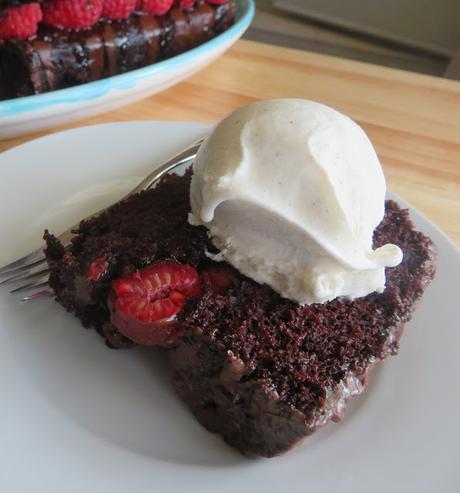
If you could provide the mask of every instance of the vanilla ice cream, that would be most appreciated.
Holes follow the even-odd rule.
[[[236,110],[217,125],[200,149],[194,165],[190,192],[192,212],[189,219],[192,224],[206,226],[214,245],[220,250],[220,257],[228,261],[242,273],[260,283],[266,283],[282,296],[302,304],[324,302],[340,297],[357,298],[385,288],[385,267],[394,267],[402,261],[402,252],[396,245],[388,244],[374,250],[372,246],[373,232],[384,216],[385,179],[375,150],[362,128],[349,118],[327,106],[307,100],[285,99],[254,103]]]

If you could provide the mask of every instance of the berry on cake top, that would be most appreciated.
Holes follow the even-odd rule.
[[[93,27],[100,19],[113,20],[126,19],[135,12],[139,14],[146,13],[161,16],[166,15],[175,5],[185,10],[191,9],[198,0],[45,0],[25,2],[13,1],[0,5],[0,39],[27,39],[32,38],[36,35],[40,24],[68,31],[76,31]],[[222,5],[230,0],[205,0],[212,5]]]

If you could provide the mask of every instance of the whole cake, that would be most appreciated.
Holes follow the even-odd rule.
[[[211,155],[213,137],[223,144],[219,126],[201,150],[193,171],[189,169],[184,176],[167,175],[154,189],[141,193],[111,207],[99,216],[81,223],[70,248],[65,249],[54,236],[46,231],[47,257],[51,272],[49,281],[59,303],[79,318],[85,327],[94,327],[112,348],[128,348],[135,344],[158,345],[167,348],[175,388],[202,424],[245,454],[270,457],[282,453],[327,422],[340,420],[351,396],[358,394],[366,387],[369,372],[376,363],[397,352],[402,331],[435,271],[435,249],[430,239],[414,229],[407,212],[392,201],[385,201],[382,219],[372,233],[368,258],[379,255],[379,264],[372,274],[367,266],[358,282],[358,267],[338,270],[323,250],[318,257],[309,255],[307,259],[322,267],[320,291],[315,283],[295,284],[297,298],[316,297],[323,301],[299,302],[279,292],[290,290],[280,272],[270,278],[270,251],[265,240],[263,247],[249,247],[237,257],[230,247],[247,237],[241,217],[241,230],[228,230],[232,217],[217,214],[211,219],[202,214],[200,224],[196,193],[203,192],[203,203],[214,198],[202,186],[203,164]],[[258,282],[241,271],[253,268],[261,251],[265,257],[264,267],[267,283]],[[234,195],[226,195],[226,202],[235,202],[242,188],[232,189],[230,173],[219,175],[219,194],[227,185]],[[305,267],[302,277],[309,275],[310,267],[303,256],[302,263],[293,258],[283,272],[294,265],[291,279]],[[246,121],[239,112],[237,122],[244,121],[242,142],[247,142],[252,118]],[[310,231],[310,253],[318,253],[319,237]],[[273,216],[270,221],[272,237],[293,224],[274,225]],[[246,147],[242,161],[247,169],[256,167]],[[264,214],[254,208],[252,216],[260,223]],[[372,292],[365,295],[355,294],[372,283]],[[224,162],[229,148],[223,145],[218,149]],[[385,263],[397,263],[395,267],[381,268],[383,255]],[[270,109],[270,122],[281,118]],[[245,197],[245,210],[251,210],[250,198]],[[315,113],[318,118],[324,109],[311,106]],[[282,241],[295,240],[292,230],[289,238],[280,236]],[[223,243],[222,230],[232,234]],[[318,174],[317,188],[325,176]],[[261,194],[253,199],[261,206]],[[380,286],[382,269],[385,286]],[[360,216],[363,225],[369,217]],[[343,279],[334,285],[330,279]],[[290,118],[295,118],[288,103]]]
[[[182,0],[178,2],[171,0],[146,0],[138,2],[134,0],[48,0],[42,3],[27,2],[20,6],[16,0],[0,4],[0,100],[46,92],[100,79],[119,74],[177,55],[203,43],[222,32],[234,23],[235,5],[231,0]],[[97,10],[92,18],[80,13],[86,4],[91,5],[91,12]]]

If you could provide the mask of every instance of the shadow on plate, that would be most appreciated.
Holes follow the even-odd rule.
[[[61,414],[69,418],[87,431],[111,443],[139,454],[167,462],[201,466],[240,466],[252,462],[225,444],[219,436],[207,432],[195,419],[191,413],[175,394],[171,384],[166,355],[154,349],[138,348],[122,351],[108,349],[95,331],[83,329],[76,320],[50,299],[30,304],[6,303],[7,319],[14,321],[14,330],[8,332],[10,348],[3,348],[13,352],[30,380]]]

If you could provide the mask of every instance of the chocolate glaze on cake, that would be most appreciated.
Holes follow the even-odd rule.
[[[102,20],[90,29],[73,32],[69,32],[40,25],[37,36],[30,40],[11,40],[0,42],[0,99],[5,99],[46,92],[100,79],[145,66],[181,53],[201,44],[227,29],[234,22],[235,4],[231,2],[215,6],[199,0],[192,9],[184,10],[177,6],[167,14],[161,17],[145,14],[133,14],[129,18],[118,21],[106,21]]]
[[[174,385],[178,393],[205,427],[222,435],[227,442],[247,455],[273,456],[283,452],[330,420],[340,420],[350,397],[361,392],[366,384],[369,370],[379,361],[396,352],[404,324],[410,319],[412,311],[435,272],[435,251],[431,240],[414,229],[406,210],[401,210],[395,202],[387,201],[385,217],[375,232],[374,247],[390,242],[399,245],[404,253],[404,260],[397,268],[387,269],[387,286],[385,292],[354,300],[339,300],[302,307],[281,297],[271,289],[240,275],[236,284],[223,294],[217,294],[205,284],[201,299],[188,303],[178,319],[189,328],[187,334],[169,353]],[[141,194],[113,207],[97,218],[82,223],[70,250],[66,252],[52,235],[46,234],[48,262],[51,268],[50,283],[60,303],[79,317],[85,326],[94,326],[113,347],[124,347],[130,344],[110,323],[106,302],[112,279],[161,260],[172,260],[193,265],[199,270],[209,262],[206,251],[215,252],[204,228],[188,225],[190,173],[183,177],[167,176],[156,189]],[[90,263],[101,255],[109,261],[106,273],[98,282],[87,281],[87,270]]]
[[[43,0],[0,0],[0,14],[1,16],[1,12],[4,8],[11,7],[18,7],[25,4],[35,2],[39,3]]]

